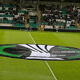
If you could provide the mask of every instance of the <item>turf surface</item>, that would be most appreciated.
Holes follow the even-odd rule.
[[[9,30],[0,30],[0,44],[24,44],[22,43],[27,44],[34,44],[34,43],[29,35],[29,33],[30,33],[37,44],[43,44],[56,45],[72,47],[80,48],[80,33],[71,33],[67,32],[69,33],[63,32],[30,32],[28,33],[27,31],[23,31]],[[44,61],[39,61],[33,60],[35,61],[29,60],[13,59],[12,58],[0,57],[0,80],[7,80],[5,79],[10,80],[55,80],[47,66]],[[57,79],[60,80],[80,80],[80,73],[79,75],[80,69],[80,61],[48,61],[49,64]]]

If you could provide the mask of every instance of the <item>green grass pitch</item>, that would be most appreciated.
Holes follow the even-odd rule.
[[[12,30],[0,30],[0,44],[34,44],[34,43],[29,34],[29,32],[37,44],[46,44],[53,45],[66,46],[71,47],[80,48],[80,33],[58,32],[41,32],[37,31],[33,32],[22,31]],[[55,79],[52,75],[48,67],[45,63],[45,61],[28,60],[16,59],[4,57],[0,57],[0,80],[55,80]],[[50,66],[50,67],[55,75],[57,79],[58,80],[80,80],[80,61],[78,60],[76,61],[48,61],[48,63]]]

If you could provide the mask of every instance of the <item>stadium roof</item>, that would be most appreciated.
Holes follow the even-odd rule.
[[[80,0],[38,0],[40,1],[48,1],[59,2],[63,1],[66,2],[74,2],[72,3],[76,2],[74,3],[80,3]],[[38,1],[36,0],[31,0],[32,1]],[[26,1],[30,1],[30,0],[26,0]]]

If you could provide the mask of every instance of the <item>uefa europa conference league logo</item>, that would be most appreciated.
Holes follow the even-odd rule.
[[[33,60],[50,60],[54,61],[54,60],[58,61],[61,60],[59,61],[66,60],[79,60],[80,58],[80,49],[76,48],[69,47],[57,46],[51,45],[47,45],[33,44],[10,44],[8,45],[0,45],[0,56],[8,57],[15,58],[26,59],[30,60],[28,59]]]

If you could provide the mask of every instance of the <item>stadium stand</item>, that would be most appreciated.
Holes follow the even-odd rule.
[[[25,22],[24,17],[25,19],[24,15],[25,15],[27,11],[22,9],[18,9],[20,8],[14,5],[8,4],[0,4],[0,21],[1,25],[3,22],[5,27],[6,22],[8,24],[13,24],[15,28],[16,27],[25,27]]]
[[[43,23],[40,23],[45,25],[45,28],[49,28],[49,27],[49,26],[53,26],[54,27],[50,27],[51,28],[60,29],[72,29],[74,30],[78,29],[76,25],[76,19],[78,15],[80,9],[72,5],[68,6],[61,7],[58,5],[40,5],[39,7],[42,13],[42,18],[41,22]],[[78,18],[78,23],[80,20],[78,16]]]
[[[79,26],[75,24],[80,24],[80,9],[79,7],[72,5],[68,5],[61,7],[60,5],[56,5],[50,4],[52,5],[45,4],[41,4],[40,3],[39,8],[38,10],[31,5],[28,5],[21,7],[17,5],[11,4],[0,3],[0,26],[4,24],[2,23],[9,25],[9,24],[12,25],[14,27],[19,27],[23,28],[28,26],[26,26],[28,23],[31,28],[38,28],[42,25],[44,25],[44,28],[47,29],[63,29],[72,30],[76,30],[80,29],[80,25]]]

